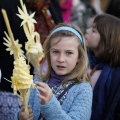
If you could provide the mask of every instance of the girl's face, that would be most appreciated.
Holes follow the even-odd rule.
[[[51,65],[53,69],[57,75],[65,75],[70,73],[75,67],[78,61],[78,47],[79,43],[78,43],[76,38],[74,37],[62,37],[64,38],[56,37],[58,38],[53,38],[51,41],[50,55]]]
[[[94,50],[98,48],[100,40],[100,35],[96,28],[95,29],[94,24],[92,27],[86,30],[86,36],[85,34],[86,42],[88,47]]]

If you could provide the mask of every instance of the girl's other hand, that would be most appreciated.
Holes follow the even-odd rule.
[[[28,106],[28,110],[29,114],[28,116],[25,111],[25,107],[23,106],[20,111],[19,114],[19,120],[33,120],[34,117],[33,114],[31,106]]]
[[[49,102],[52,97],[52,91],[48,85],[44,83],[40,82],[36,82],[36,84],[37,88],[40,92],[41,93],[36,95],[41,99],[43,105],[44,104],[45,104]]]

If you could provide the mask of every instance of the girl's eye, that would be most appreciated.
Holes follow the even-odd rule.
[[[58,51],[53,51],[52,53],[56,54],[60,53]]]
[[[71,52],[66,52],[67,56],[68,55],[74,54]]]

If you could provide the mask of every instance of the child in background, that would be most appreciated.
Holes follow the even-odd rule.
[[[92,89],[90,83],[89,84],[90,80],[87,70],[88,66],[88,61],[85,42],[84,38],[81,32],[75,28],[74,28],[70,25],[63,23],[65,24],[59,24],[46,39],[43,46],[45,55],[45,60],[43,60],[48,62],[48,68],[45,75],[41,74],[41,81],[36,75],[35,78],[34,82],[35,81],[38,91],[39,89],[40,94],[37,94],[37,90],[35,89],[31,89],[29,105],[29,116],[26,116],[24,111],[24,107],[22,107],[18,114],[15,115],[15,119],[24,120],[30,119],[30,120],[34,119],[35,120],[84,120],[90,120],[91,115],[92,99]]]
[[[86,35],[85,35],[88,47],[90,49],[88,53],[90,62],[90,71],[91,79],[93,90],[93,98],[92,115],[91,120],[109,120],[107,119],[114,120],[120,120],[120,19],[117,18],[113,16],[106,14],[103,14],[99,15],[94,19],[93,26],[90,28],[86,30]]]

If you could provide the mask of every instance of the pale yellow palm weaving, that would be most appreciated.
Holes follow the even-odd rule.
[[[28,40],[26,44],[25,43],[25,48],[27,52],[26,54],[29,62],[33,65],[36,70],[37,73],[40,77],[40,68],[39,64],[40,60],[44,57],[42,46],[40,42],[40,35],[36,32],[34,30],[34,23],[36,23],[36,22],[33,18],[35,13],[34,13],[30,15],[27,12],[26,7],[23,3],[22,0],[20,0],[20,4],[21,3],[22,8],[21,10],[18,6],[18,10],[19,14],[16,14],[24,21],[21,24],[22,27],[23,25],[24,31]]]
[[[25,107],[25,110],[28,114],[28,110],[27,107],[29,98],[30,88],[32,86],[34,86],[33,81],[33,75],[30,75],[30,68],[29,64],[26,64],[26,58],[24,55],[24,53],[21,48],[22,46],[23,45],[19,44],[19,40],[15,40],[11,29],[10,26],[8,18],[5,10],[3,9],[2,8],[2,13],[7,27],[8,33],[8,34],[5,32],[6,39],[4,36],[5,43],[3,44],[7,46],[7,51],[10,51],[10,55],[14,55],[14,65],[13,74],[11,78],[12,85],[13,91],[14,89],[14,94],[19,96],[20,98],[20,102],[24,103]],[[26,35],[28,40],[25,45],[26,52],[27,56],[28,59],[36,69],[39,75],[40,70],[39,63],[40,61],[43,57],[44,56],[42,46],[40,42],[40,38],[38,33],[36,32],[34,32],[34,23],[36,23],[36,22],[33,18],[35,13],[34,13],[31,15],[28,14],[26,8],[25,4],[24,6],[22,0],[20,0],[20,1],[22,8],[21,10],[18,6],[19,15],[18,13],[17,15],[24,21],[20,24],[23,25],[24,31]],[[20,95],[18,95],[17,91],[21,92],[20,93]]]

